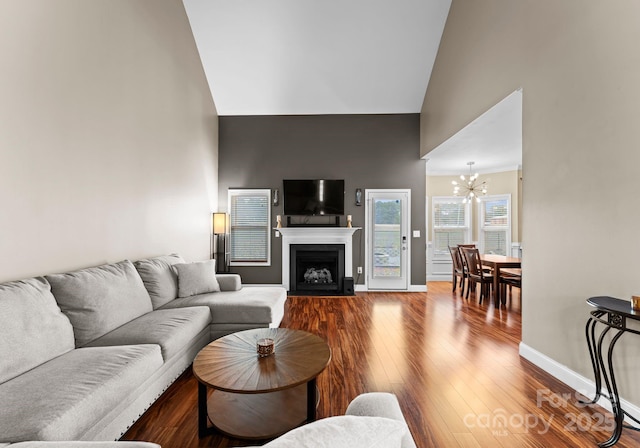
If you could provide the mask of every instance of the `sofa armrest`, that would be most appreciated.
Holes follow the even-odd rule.
[[[237,291],[242,289],[241,277],[237,274],[216,274],[216,278],[220,286],[220,291]]]
[[[383,417],[406,422],[401,410],[396,396],[390,393],[376,392],[360,394],[349,404],[345,415],[379,417]],[[408,428],[406,434],[402,440],[402,448],[416,448],[416,445]]]

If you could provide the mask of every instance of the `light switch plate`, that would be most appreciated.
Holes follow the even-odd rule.
[[[413,230],[413,238],[420,238],[420,230]]]

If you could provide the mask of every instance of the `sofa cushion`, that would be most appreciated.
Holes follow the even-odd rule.
[[[13,379],[0,385],[0,395],[2,402],[0,409],[0,431],[3,441],[15,442],[30,440],[81,440],[84,433],[99,421],[108,412],[128,397],[162,366],[163,362],[159,345],[138,345],[131,346],[84,348],[72,350]]]
[[[0,284],[0,384],[29,370],[74,348],[74,340],[73,329],[69,320],[61,311],[51,293],[49,283],[42,277]]]
[[[210,312],[207,307],[189,307],[191,308],[156,310],[135,319],[97,339],[91,342],[86,346],[108,346],[134,344],[159,344],[165,361],[177,354],[181,354],[186,346],[204,330],[207,330],[211,319]]]
[[[144,285],[150,296],[154,310],[177,297],[178,293],[178,285],[177,274],[172,265],[184,263],[184,260],[178,254],[171,254],[152,258],[135,261],[134,264],[143,281]]]
[[[151,300],[136,269],[130,261],[126,260],[121,262],[89,268],[73,272],[45,276],[51,285],[51,289],[61,309],[69,318],[74,328],[76,344],[78,348],[118,327],[152,310]]]
[[[221,292],[199,295],[183,298],[179,298],[166,304],[163,308],[174,308],[194,306],[208,306],[211,310],[212,324],[223,323],[232,323],[269,324],[283,315],[284,304],[287,296],[285,288],[278,286],[249,286],[237,291]]]
[[[174,266],[177,272],[178,278],[178,297],[182,298],[200,294],[218,292],[220,291],[220,286],[216,278],[215,267],[215,260],[208,260],[200,262],[177,264]]]
[[[402,438],[408,430],[405,422],[381,417],[339,416],[322,419],[292,430],[267,444],[263,448],[400,448]]]

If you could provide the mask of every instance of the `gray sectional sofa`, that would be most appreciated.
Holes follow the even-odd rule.
[[[198,351],[213,339],[234,331],[260,327],[278,327],[283,316],[287,290],[279,286],[242,287],[239,275],[215,275],[214,262],[186,263],[177,255],[168,255],[134,262],[124,261],[67,273],[51,275],[0,284],[0,437],[0,448],[10,443],[12,448],[44,446],[90,446],[95,445],[27,441],[102,441],[117,440],[192,362]],[[117,446],[158,447],[147,443],[121,443]],[[107,448],[111,443],[95,442],[96,448]]]

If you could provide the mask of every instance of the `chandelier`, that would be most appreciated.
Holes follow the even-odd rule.
[[[481,183],[478,180],[479,175],[477,173],[472,175],[471,173],[472,167],[475,162],[468,162],[469,168],[469,176],[461,175],[460,177],[462,182],[452,181],[454,188],[454,196],[464,196],[463,203],[471,202],[475,198],[477,202],[480,202],[480,195],[486,195],[487,191],[486,180]]]

